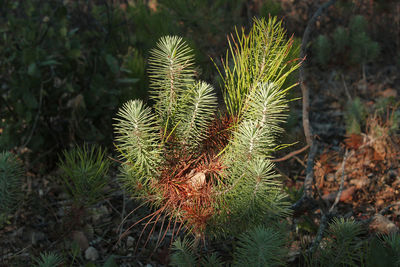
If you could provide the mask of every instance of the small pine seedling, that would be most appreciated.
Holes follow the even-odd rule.
[[[74,199],[74,204],[78,207],[87,207],[95,203],[104,198],[104,189],[108,182],[108,178],[107,174],[110,164],[109,160],[105,156],[105,152],[100,147],[84,145],[83,147],[77,147],[63,153],[63,158],[60,157],[60,162],[59,166],[62,171],[61,177],[62,177],[65,191]]]
[[[315,56],[317,62],[322,65],[326,65],[330,60],[332,55],[332,50],[331,43],[328,37],[324,35],[319,35],[317,39],[314,44],[314,52],[316,56],[316,58]]]
[[[367,112],[365,107],[360,98],[356,98],[353,100],[348,102],[346,108],[345,114],[344,115],[346,127],[346,133],[347,135],[356,134],[360,134],[366,121],[367,116]]]
[[[363,249],[363,244],[360,236],[363,232],[362,226],[353,220],[346,220],[341,218],[339,219],[334,219],[332,223],[329,224],[329,228],[326,233],[327,237],[326,243],[323,248],[321,247],[317,256],[315,263],[319,262],[321,266],[359,266],[362,257]]]
[[[39,258],[34,259],[34,261],[37,263],[33,266],[36,267],[55,267],[60,266],[63,262],[63,258],[59,255],[55,253],[51,252],[47,253],[41,253]]]
[[[0,155],[0,227],[7,221],[7,217],[15,210],[22,196],[21,186],[22,182],[23,169],[21,165],[15,156],[9,152],[1,152]]]

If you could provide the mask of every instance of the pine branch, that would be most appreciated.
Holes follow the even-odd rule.
[[[211,86],[204,82],[196,82],[191,88],[188,93],[184,97],[185,99],[181,101],[182,103],[181,111],[177,116],[180,123],[177,129],[178,135],[179,138],[184,145],[194,146],[199,144],[206,136],[206,130],[210,123],[216,110],[217,102],[217,98],[213,92],[214,90]]]
[[[272,83],[279,88],[282,87],[287,77],[295,70],[299,67],[299,64],[293,64],[287,60],[292,44],[292,40],[286,40],[285,35],[285,31],[281,26],[281,22],[278,22],[276,18],[271,18],[267,21],[260,19],[255,19],[252,30],[247,36],[242,29],[241,34],[236,29],[236,37],[232,37],[229,41],[229,49],[226,59],[222,62],[224,73],[220,73],[224,83],[224,99],[229,113],[233,116],[241,118],[247,109],[249,93],[253,91],[260,83]],[[230,55],[232,62],[230,60],[228,55]]]
[[[133,172],[137,173],[138,177],[142,183],[146,184],[150,179],[156,175],[157,169],[161,161],[161,150],[159,144],[159,140],[158,129],[156,119],[152,113],[150,108],[143,105],[142,101],[136,100],[127,102],[119,111],[118,114],[119,118],[116,118],[117,122],[115,125],[117,135],[116,140],[118,142],[117,147],[129,164],[129,169]]]
[[[175,125],[174,117],[177,111],[179,96],[194,82],[194,67],[193,69],[194,60],[192,51],[180,37],[172,36],[166,36],[161,38],[157,44],[157,48],[151,50],[151,54],[149,60],[149,73],[151,90],[150,92],[156,103],[155,107],[161,119],[162,126],[166,126],[165,124],[167,120],[170,120],[170,125]]]
[[[247,111],[244,116],[245,120],[257,118],[258,122],[260,128],[267,128],[270,135],[275,135],[282,132],[283,130],[280,126],[287,118],[288,105],[288,101],[286,98],[287,90],[282,90],[278,86],[271,82],[272,83],[259,83],[256,88],[249,95],[249,107]]]

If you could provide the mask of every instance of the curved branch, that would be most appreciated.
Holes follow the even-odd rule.
[[[306,86],[304,74],[305,70],[307,43],[308,45],[311,33],[314,28],[316,20],[325,10],[336,2],[336,0],[330,0],[324,4],[319,7],[312,17],[308,22],[305,30],[303,35],[300,54],[300,57],[303,58],[303,62],[299,68],[299,83],[301,87],[303,99],[302,100],[302,108],[303,124],[304,132],[306,139],[307,143],[310,147],[310,151],[307,162],[306,174],[306,178],[304,182],[304,194],[297,202],[293,204],[291,208],[294,210],[299,210],[306,204],[312,200],[312,185],[314,177],[313,166],[314,168],[314,161],[317,151],[317,145],[312,134],[312,129],[310,125],[309,116],[309,111],[310,107],[309,100],[309,88]]]
[[[299,81],[301,88],[303,97],[302,101],[303,105],[302,111],[303,115],[303,126],[307,144],[311,147],[313,142],[312,131],[309,120],[309,88],[306,86],[305,81],[304,72],[306,60],[306,52],[310,37],[311,33],[315,27],[315,23],[317,19],[325,10],[336,2],[336,0],[331,0],[320,6],[309,21],[304,32],[302,39],[300,57],[304,60],[299,69]]]

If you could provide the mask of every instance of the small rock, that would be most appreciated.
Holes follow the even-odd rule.
[[[73,231],[72,234],[72,240],[74,240],[79,246],[82,250],[86,250],[89,246],[89,243],[87,237],[85,235],[82,231]]]
[[[371,224],[370,223],[370,228],[380,233],[387,234],[396,233],[398,230],[397,226],[392,222],[384,216],[380,214],[376,214],[378,215],[375,215]]]
[[[92,261],[94,261],[98,259],[99,257],[98,251],[93,247],[91,246],[87,248],[85,252],[85,259]]]
[[[97,222],[98,221],[103,217],[109,214],[109,211],[106,206],[102,205],[102,206],[93,209],[93,213],[91,217],[93,222]]]
[[[206,177],[204,173],[202,172],[198,172],[190,178],[189,183],[196,189],[198,189],[205,184],[206,180]]]
[[[32,232],[31,239],[31,243],[34,245],[39,244],[37,243],[41,241],[44,240],[45,236],[45,234],[41,232]]]
[[[352,186],[348,188],[343,190],[341,195],[339,200],[344,202],[352,200],[354,192],[355,192],[356,188],[355,186]]]
[[[131,237],[133,236],[128,236],[126,243],[127,247],[132,247],[135,241],[135,238]]]

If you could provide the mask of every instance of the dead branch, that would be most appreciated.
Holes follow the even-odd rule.
[[[336,0],[331,0],[320,6],[309,21],[305,29],[302,39],[300,55],[300,58],[305,59],[299,68],[299,82],[301,87],[303,99],[302,100],[303,108],[302,106],[303,123],[303,127],[307,143],[311,148],[313,143],[312,130],[309,120],[309,110],[310,106],[309,101],[309,89],[305,82],[305,73],[306,53],[311,33],[314,29],[315,23],[318,18],[325,10],[336,2]]]
[[[275,162],[279,162],[287,160],[303,152],[310,147],[308,146],[310,145],[306,145],[306,146],[298,150],[292,152],[283,157],[277,159],[273,159],[270,161]]]
[[[294,210],[298,210],[304,206],[302,205],[309,204],[305,202],[310,202],[311,199],[313,199],[312,194],[312,188],[314,172],[314,161],[317,151],[318,146],[317,143],[314,143],[311,148],[307,161],[306,176],[303,187],[304,191],[303,195],[297,202],[293,204],[291,208]]]
[[[304,132],[307,143],[310,147],[310,151],[307,162],[306,174],[306,178],[304,182],[304,194],[297,202],[293,204],[291,208],[295,210],[299,209],[312,200],[312,186],[314,173],[313,171],[314,165],[314,161],[317,151],[317,145],[312,134],[312,130],[309,119],[309,111],[310,107],[309,94],[309,89],[305,82],[305,69],[307,45],[308,45],[311,33],[314,28],[315,23],[318,18],[325,10],[336,2],[336,0],[330,0],[324,4],[319,7],[307,24],[306,28],[304,32],[301,45],[300,58],[303,58],[304,60],[299,69],[299,83],[301,87],[303,100],[302,103],[302,108],[303,124]]]
[[[399,201],[395,203],[394,203],[390,205],[389,205],[380,211],[379,214],[383,215],[384,214],[390,210],[390,208],[391,208],[398,205],[400,206],[400,201]]]
[[[342,194],[343,190],[344,181],[345,173],[345,167],[346,161],[348,157],[348,150],[346,150],[342,164],[341,168],[342,172],[341,180],[339,190],[336,196],[336,198],[334,202],[329,210],[329,212],[330,214],[338,203]],[[352,152],[351,154],[353,154]]]
[[[318,247],[322,239],[328,224],[330,218],[330,214],[323,214],[321,219],[319,228],[315,238],[308,252],[311,253],[315,252],[315,251]]]

